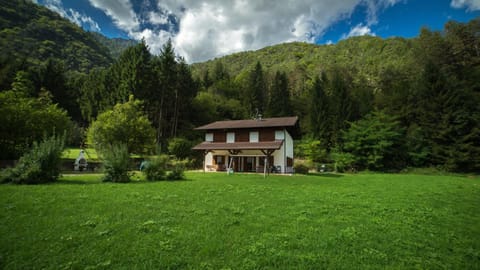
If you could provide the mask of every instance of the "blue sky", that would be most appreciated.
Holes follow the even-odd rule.
[[[446,22],[450,20],[465,22],[480,16],[480,0],[289,0],[122,0],[32,0],[53,10],[89,31],[97,31],[109,37],[117,37],[135,39],[145,39],[152,53],[158,53],[164,42],[170,38],[173,42],[177,53],[185,57],[190,62],[203,61],[235,52],[259,49],[263,47],[285,42],[300,41],[321,44],[335,43],[350,36],[373,35],[386,38],[395,36],[409,38],[417,36],[421,27],[427,27],[433,30],[441,30]]]

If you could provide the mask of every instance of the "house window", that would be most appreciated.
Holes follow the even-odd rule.
[[[249,133],[249,142],[250,142],[254,143],[259,142],[259,132],[257,131],[253,131]]]
[[[213,142],[213,133],[206,133],[205,136],[205,141],[208,142]]]
[[[285,135],[283,130],[278,130],[276,131],[275,132],[275,140],[284,140],[285,138],[285,136],[283,135]]]
[[[227,135],[226,142],[229,143],[234,143],[235,141],[235,133],[233,132],[228,132]]]

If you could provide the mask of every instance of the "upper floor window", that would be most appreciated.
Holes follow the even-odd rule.
[[[259,142],[259,132],[257,131],[251,131],[249,134],[249,142],[256,143],[254,142]]]
[[[275,140],[284,140],[285,138],[285,134],[283,130],[278,130],[276,131],[275,132]]]
[[[226,142],[229,143],[234,143],[235,141],[235,133],[233,132],[227,132]]]
[[[206,133],[205,136],[205,141],[208,142],[213,142],[213,133]]]

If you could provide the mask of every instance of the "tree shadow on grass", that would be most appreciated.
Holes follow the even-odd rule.
[[[320,177],[331,178],[340,178],[344,177],[344,175],[335,173],[309,173],[308,175]]]
[[[98,184],[103,183],[100,181],[93,181],[74,179],[76,180],[70,180],[60,179],[55,182],[55,184],[66,185],[83,185]]]

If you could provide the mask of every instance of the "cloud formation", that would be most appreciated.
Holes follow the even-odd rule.
[[[452,0],[450,5],[455,8],[467,8],[468,11],[475,11],[480,10],[480,0]]]
[[[98,0],[89,0],[93,6],[102,10],[113,20],[116,25],[134,39],[144,38],[153,53],[158,53],[165,42],[171,38],[178,53],[186,58],[188,62],[204,61],[216,57],[236,52],[248,50],[254,50],[274,44],[293,41],[314,42],[319,39],[332,24],[344,18],[349,18],[356,7],[363,5],[367,7],[367,15],[365,24],[360,24],[354,27],[346,36],[350,36],[367,34],[374,35],[370,27],[377,23],[377,11],[390,7],[401,0],[281,0],[277,1],[261,0],[159,0],[143,1],[143,5],[148,5],[148,8],[134,8],[129,0],[110,1]],[[156,27],[143,27],[146,22]],[[156,1],[151,8],[151,1]]]
[[[60,0],[45,0],[45,6],[51,10],[58,13],[63,17],[66,18],[79,26],[84,28],[90,31],[100,32],[101,30],[97,22],[90,17],[84,14],[81,14],[77,11],[70,8],[66,10]],[[37,1],[35,0],[32,2],[37,3]]]
[[[102,0],[89,0],[90,4],[96,8],[101,9],[107,15],[111,18],[117,27],[128,32],[134,31],[139,29],[140,24],[136,14],[133,10],[132,5],[129,0],[106,1]]]
[[[369,26],[361,24],[359,24],[352,28],[348,34],[344,34],[341,39],[345,39],[351,37],[358,36],[362,36],[366,35],[375,36],[375,33],[373,33]]]

